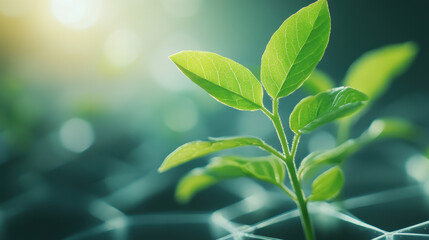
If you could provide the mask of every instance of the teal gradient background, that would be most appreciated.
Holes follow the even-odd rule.
[[[215,52],[243,64],[258,76],[261,57],[269,38],[285,19],[313,1],[303,0],[129,0],[124,1],[102,0],[90,0],[96,5],[88,7],[82,1],[46,0],[3,0],[0,7],[0,239],[61,239],[98,225],[115,213],[91,207],[99,201],[110,204],[123,213],[133,215],[163,212],[193,212],[212,211],[239,200],[216,187],[203,193],[188,205],[180,205],[174,202],[174,185],[185,172],[207,162],[205,158],[160,175],[155,171],[168,153],[187,141],[223,136],[250,135],[261,137],[276,148],[280,147],[270,121],[260,112],[240,112],[220,104],[182,75],[167,56],[182,50],[201,50]],[[365,52],[389,44],[412,41],[419,45],[419,54],[408,71],[394,81],[387,92],[362,119],[352,131],[352,135],[361,132],[376,117],[403,117],[418,125],[426,136],[429,129],[429,83],[428,79],[429,49],[429,35],[427,13],[429,2],[421,0],[398,1],[340,0],[328,0],[332,21],[332,30],[329,45],[318,68],[328,73],[339,85],[351,63]],[[352,159],[345,169],[347,185],[344,191],[344,198],[408,185],[414,180],[404,171],[406,159],[427,144],[428,136],[422,138],[418,147],[393,141],[373,146]],[[316,132],[314,137],[304,137],[298,157],[302,158],[311,150],[333,147],[332,124]],[[281,114],[285,122],[293,106],[306,94],[300,90],[281,101]],[[243,148],[233,152],[248,155],[262,154],[258,150]],[[386,228],[400,227],[400,223],[386,221]],[[429,215],[421,213],[413,220],[422,222]]]

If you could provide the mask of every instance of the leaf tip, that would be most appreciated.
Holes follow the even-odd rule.
[[[165,166],[164,168],[162,164],[158,169],[157,168],[158,173],[162,173],[166,171]]]
[[[172,61],[177,64],[178,61],[182,58],[184,57],[182,56],[187,56],[185,55],[194,51],[184,50],[183,50],[168,56],[168,58]]]
[[[183,205],[189,203],[192,198],[193,198],[193,194],[189,194],[188,192],[184,191],[183,186],[180,185],[180,182],[176,189],[174,196],[176,202],[179,204]]]
[[[407,41],[409,42],[405,42],[404,45],[406,45],[409,49],[411,51],[415,54],[419,51],[419,46],[416,42],[412,41]]]
[[[166,158],[164,161],[158,169],[158,172],[161,173],[162,173],[170,169],[172,167],[170,166],[169,166],[166,164],[167,160]]]
[[[182,51],[180,51],[180,52],[169,55],[168,58],[174,62],[175,62],[175,61],[179,55],[180,55],[184,52]]]
[[[189,203],[189,202],[191,199],[191,197],[190,196],[186,196],[180,193],[181,192],[176,192],[175,197],[176,202],[182,205]]]

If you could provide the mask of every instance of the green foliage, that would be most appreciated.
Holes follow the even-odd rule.
[[[386,91],[393,79],[398,76],[406,70],[414,59],[417,53],[418,49],[417,45],[411,42],[391,45],[370,51],[364,54],[352,64],[348,71],[344,80],[344,85],[352,87],[365,93],[369,98],[368,100],[370,104]],[[353,114],[355,115],[342,119],[340,122],[340,131],[347,132],[354,122],[359,118],[360,114]],[[341,133],[343,140],[348,137],[347,134]]]
[[[397,44],[369,52],[354,63],[348,72],[343,87],[334,88],[334,83],[328,75],[314,69],[321,59],[328,43],[330,32],[330,16],[326,0],[319,0],[288,18],[272,36],[262,57],[261,68],[261,77],[262,85],[248,69],[231,60],[213,53],[192,51],[184,51],[170,57],[180,70],[194,82],[222,103],[240,110],[261,110],[270,118],[277,132],[283,151],[278,151],[258,138],[250,137],[219,138],[188,143],[180,147],[167,156],[159,169],[162,172],[202,156],[226,149],[244,146],[255,146],[269,153],[269,156],[254,158],[235,156],[226,156],[213,159],[207,166],[193,170],[181,180],[177,187],[176,198],[181,202],[187,202],[198,192],[223,180],[241,177],[249,177],[270,183],[280,188],[298,204],[305,234],[308,240],[314,239],[309,216],[306,205],[309,201],[323,201],[332,199],[340,192],[344,182],[344,176],[339,166],[351,155],[371,142],[388,138],[413,139],[418,131],[411,123],[400,119],[387,118],[374,121],[368,129],[355,139],[348,139],[348,133],[353,119],[358,118],[345,117],[367,106],[385,91],[392,79],[404,71],[415,57],[418,48],[412,43]],[[301,135],[309,133],[318,127],[341,118],[338,133],[339,145],[331,149],[311,153],[303,159],[297,173],[295,166],[295,157]],[[290,115],[289,125],[294,135],[291,149],[288,143],[278,110],[278,99],[289,95],[304,84],[305,90],[315,95],[302,99],[295,107]],[[306,197],[300,183],[328,167],[332,167],[313,180],[311,196]],[[263,105],[263,87],[272,99],[273,107],[271,111]],[[293,189],[283,184],[286,169]]]
[[[331,149],[324,150],[311,153],[306,157],[303,160],[300,165],[298,172],[299,177],[303,180],[309,179],[316,172],[326,166],[333,165],[340,165],[350,156],[367,145],[376,141],[393,138],[402,139],[414,142],[418,134],[418,128],[409,122],[402,119],[394,118],[381,118],[373,121],[368,129],[357,138],[355,139],[350,139],[343,143]]]
[[[333,167],[319,176],[314,181],[312,185],[312,193],[309,197],[309,200],[314,201],[322,201],[329,200],[335,197],[341,190],[344,183],[344,175],[339,167]]]
[[[355,62],[351,66],[347,73],[344,81],[344,85],[357,89],[368,95],[370,101],[373,101],[379,97],[387,88],[392,80],[406,70],[416,55],[417,51],[417,45],[411,42],[397,44],[388,46],[368,52],[363,55]]]
[[[178,67],[183,73],[199,86],[205,90],[218,101],[228,106],[242,110],[257,110],[262,108],[263,90],[261,85],[254,75],[245,67],[229,59],[213,53],[194,51],[183,51],[169,57]]]
[[[159,169],[159,172],[163,172],[177,166],[190,161],[196,158],[212,153],[222,150],[244,146],[254,145],[265,149],[265,143],[261,140],[257,138],[247,137],[232,137],[230,138],[213,138],[209,141],[196,141],[184,144],[168,155]]]
[[[408,121],[398,118],[382,118],[376,120],[372,122],[366,133],[366,134],[370,135],[371,138],[376,139],[397,138],[413,141],[417,139],[419,130],[417,127]]]
[[[356,151],[361,145],[362,141],[350,139],[344,143],[334,148],[322,151],[314,152],[305,157],[301,163],[298,173],[301,179],[305,180],[307,176],[316,171],[327,165],[338,165],[342,163],[345,159]]]
[[[175,197],[178,202],[182,203],[186,203],[190,201],[194,195],[200,191],[205,189],[215,184],[221,180],[221,179],[215,177],[207,173],[205,168],[200,168],[194,169],[181,179],[176,189]]]
[[[326,0],[320,0],[302,9],[298,12],[287,19],[274,34],[270,40],[262,57],[261,74],[261,80],[268,94],[275,99],[287,96],[299,88],[308,77],[321,59],[327,46],[330,33],[330,17]]]
[[[358,109],[366,102],[367,98],[364,94],[354,89],[345,87],[341,87],[333,89],[318,94],[314,96],[310,96],[305,98],[298,103],[290,115],[290,128],[297,134],[304,133],[308,133],[323,125],[332,121],[350,114]]]
[[[330,76],[329,76],[325,73],[317,69],[315,69],[304,83],[303,85],[303,89],[310,95],[315,95],[319,93],[330,89],[335,87],[335,83]]]
[[[251,158],[238,156],[227,156],[214,158],[209,165],[204,168],[199,168],[192,171],[181,180],[176,190],[176,197],[179,202],[187,202],[198,192],[223,180],[241,177],[252,177],[256,179],[278,185],[283,183],[285,175],[285,169],[281,162],[281,160],[274,156],[270,155],[270,156]]]

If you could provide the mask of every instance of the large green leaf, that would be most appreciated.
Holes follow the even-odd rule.
[[[406,70],[414,58],[418,50],[416,44],[410,42],[392,45],[371,51],[366,53],[353,63],[347,73],[344,81],[344,85],[357,89],[368,95],[370,101],[374,100],[386,90],[392,80]]]
[[[228,106],[242,110],[257,110],[262,108],[263,90],[261,84],[251,72],[245,67],[232,60],[210,52],[190,51],[183,51],[169,57],[186,76],[214,97],[215,99]]]
[[[327,46],[330,33],[330,17],[327,2],[326,0],[320,0],[302,9],[287,19],[273,35],[270,40],[262,57],[261,72],[261,80],[268,94],[273,98],[280,98],[288,95],[301,86],[314,69],[321,59]]]
[[[261,140],[257,138],[249,137],[232,137],[230,138],[213,138],[209,141],[196,141],[184,144],[168,155],[164,161],[159,169],[160,172],[163,172],[167,170],[202,156],[215,152],[226,149],[252,145],[262,148],[266,149],[266,144]]]
[[[180,202],[187,202],[198,192],[223,180],[240,177],[252,177],[259,180],[269,182],[277,185],[281,185],[285,176],[285,171],[284,167],[278,158],[271,156],[251,158],[236,156],[227,156],[225,157],[220,157],[213,159],[211,163],[204,168],[198,168],[193,170],[180,181],[176,190],[176,199]]]
[[[329,200],[336,196],[341,190],[344,184],[344,176],[340,168],[338,166],[332,168],[325,172],[315,179],[312,185],[312,194],[307,198],[311,201],[322,201]]]
[[[346,87],[339,87],[318,94],[314,96],[307,97],[300,101],[295,107],[290,116],[290,128],[296,133],[308,133],[321,126],[336,119],[346,116],[357,110],[359,108],[366,102],[367,98],[364,94],[354,89]]]
[[[315,69],[311,74],[308,79],[304,82],[303,87],[302,89],[306,91],[309,95],[315,95],[321,92],[331,89],[335,87],[335,84],[331,77],[329,76],[325,73],[317,69]]]

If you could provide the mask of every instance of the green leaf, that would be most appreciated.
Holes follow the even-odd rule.
[[[309,78],[304,82],[303,86],[303,90],[304,90],[310,95],[315,95],[319,93],[330,89],[335,87],[335,84],[331,77],[329,76],[325,73],[317,69],[315,69],[311,74]]]
[[[315,172],[316,172],[326,165],[338,165],[340,164],[357,151],[361,149],[365,146],[375,141],[390,138],[396,138],[414,141],[418,138],[419,129],[411,123],[405,120],[397,118],[384,118],[373,121],[369,128],[359,137],[355,139],[350,139],[336,147],[331,149],[319,151],[310,154],[304,158],[300,165],[298,172],[299,175],[302,180],[309,178]]]
[[[312,185],[312,193],[309,198],[310,201],[322,201],[329,200],[335,197],[341,190],[344,184],[344,176],[340,168],[338,166],[332,168],[325,172],[315,179]]]
[[[420,131],[417,127],[408,121],[398,118],[381,118],[373,121],[368,129],[365,133],[368,137],[374,140],[379,140],[389,138],[398,138],[412,141],[417,139]]]
[[[363,145],[363,141],[351,139],[336,147],[331,149],[314,152],[305,157],[301,163],[298,172],[299,177],[303,180],[307,178],[307,176],[316,171],[327,165],[338,165],[342,163],[345,159],[355,152]]]
[[[291,130],[298,134],[299,133],[308,133],[321,126],[334,120],[348,115],[355,111],[359,108],[366,102],[367,98],[364,94],[354,89],[346,87],[339,87],[318,94],[314,96],[307,97],[300,101],[295,107],[290,116],[290,126]]]
[[[261,80],[268,94],[275,99],[286,96],[298,89],[308,77],[322,58],[329,40],[330,30],[330,17],[327,2],[326,0],[320,0],[302,9],[287,19],[273,35],[270,40],[262,57],[261,72]]]
[[[403,73],[407,69],[414,59],[418,50],[417,44],[410,42],[391,45],[367,52],[352,64],[347,73],[343,84],[357,89],[368,95],[370,104],[376,100],[379,96],[383,94],[390,84],[393,79]],[[362,114],[364,109],[366,109],[369,105],[367,107],[362,109],[356,113],[346,118],[341,119],[339,123],[339,128],[346,133]],[[343,138],[348,137],[345,134]]]
[[[219,165],[231,164],[229,165],[237,164],[241,167],[242,171],[248,175],[259,180],[269,182],[275,184],[282,184],[285,176],[285,170],[282,164],[280,159],[272,155],[268,156],[258,157],[227,156],[215,158],[213,164]]]
[[[232,60],[210,52],[190,51],[183,51],[169,57],[184,74],[199,86],[208,92],[213,97],[220,102],[228,106],[241,110],[249,110],[251,111],[261,109],[263,105],[263,90],[261,84],[251,72],[245,67]]]
[[[378,49],[366,53],[353,63],[347,73],[345,78],[344,85],[357,89],[368,95],[370,101],[374,101],[378,97],[386,90],[392,80],[406,70],[415,57],[418,50],[417,45],[411,42],[406,43],[391,45]]]
[[[226,149],[252,145],[264,148],[265,143],[261,140],[257,138],[249,137],[233,137],[229,138],[213,138],[208,141],[196,141],[184,144],[168,155],[158,170],[159,172],[163,172],[177,166],[190,161],[196,158],[215,152]]]
[[[236,156],[230,156],[214,158],[209,165],[204,168],[198,168],[193,170],[180,181],[176,190],[176,198],[180,203],[188,202],[196,193],[217,183],[223,180],[241,177],[252,177],[259,180],[264,181],[278,185],[282,184],[285,176],[285,170],[279,159],[272,155],[270,156],[251,158]]]
[[[194,195],[200,191],[205,189],[219,182],[219,179],[206,173],[204,168],[197,168],[188,173],[186,176],[181,179],[176,189],[175,196],[176,200],[181,203],[187,203]]]

